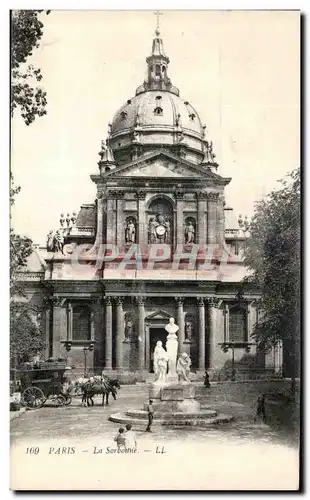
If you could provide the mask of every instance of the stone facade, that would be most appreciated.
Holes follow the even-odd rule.
[[[90,177],[96,188],[96,203],[82,206],[78,214],[61,214],[58,232],[49,235],[43,273],[21,273],[21,280],[29,280],[30,301],[37,294],[41,297],[44,319],[46,343],[45,357],[63,357],[79,371],[112,372],[121,377],[131,374],[144,381],[152,371],[152,354],[157,340],[165,341],[166,335],[164,327],[173,316],[179,328],[179,350],[190,354],[193,371],[201,376],[207,368],[213,377],[227,377],[232,362],[241,369],[262,370],[266,360],[258,353],[251,334],[259,313],[257,306],[258,293],[248,285],[243,285],[240,297],[240,283],[246,274],[241,257],[248,237],[247,227],[232,220],[232,210],[225,206],[225,187],[231,179],[219,175],[211,141],[206,138],[206,128],[191,105],[179,97],[179,92],[167,76],[168,58],[164,53],[162,39],[157,29],[151,55],[147,58],[148,79],[116,114],[100,150],[99,172]]]

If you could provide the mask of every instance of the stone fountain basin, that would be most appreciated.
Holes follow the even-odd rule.
[[[210,410],[206,409],[198,412],[190,412],[186,413],[177,411],[172,413],[163,411],[154,411],[154,419],[168,419],[172,417],[175,419],[189,419],[193,418],[197,419],[214,417],[218,414],[216,410]],[[130,417],[148,420],[148,412],[144,410],[129,410],[125,412],[125,415]]]
[[[214,410],[209,410],[213,415],[206,415],[207,411],[202,411],[201,413],[191,414],[178,413],[177,415],[173,414],[169,414],[166,416],[155,417],[153,425],[159,424],[163,426],[186,427],[205,427],[232,422],[231,421],[235,418],[231,415],[219,414]],[[140,426],[143,424],[146,426],[148,421],[147,416],[147,412],[142,410],[134,410],[123,413],[119,412],[111,415],[109,418],[110,421],[125,425],[127,423]]]

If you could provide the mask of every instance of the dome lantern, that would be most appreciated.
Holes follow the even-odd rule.
[[[153,90],[160,90],[167,91],[179,96],[179,90],[171,84],[171,81],[167,74],[169,62],[170,62],[169,57],[165,54],[163,42],[160,32],[158,21],[152,44],[152,54],[146,58],[147,66],[147,80],[144,81],[143,85],[138,87],[136,91],[136,96],[142,92]],[[157,13],[158,16],[161,13]]]

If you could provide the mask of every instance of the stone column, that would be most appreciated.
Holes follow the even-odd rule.
[[[198,237],[197,242],[200,248],[207,244],[206,223],[206,205],[207,193],[202,191],[196,193],[197,201],[198,205],[197,209],[198,219]]]
[[[199,341],[199,371],[204,371],[205,369],[205,311],[204,298],[201,297],[197,297],[198,305],[199,327],[198,325]]]
[[[106,333],[105,340],[105,370],[112,370],[112,304],[111,297],[106,297],[105,300],[106,317],[105,318],[105,335]]]
[[[115,199],[115,191],[108,191],[107,206],[106,228],[106,243],[109,244],[115,244],[116,242],[116,234],[114,222]]]
[[[219,195],[219,193],[215,192],[210,192],[207,194],[208,202],[208,244],[216,244],[217,242],[217,203]]]
[[[216,206],[217,222],[217,243],[218,243],[222,246],[225,240],[225,233],[224,235],[225,227],[224,204],[224,197],[222,193],[219,195],[219,199],[218,202]]]
[[[123,216],[124,209],[123,211],[124,205],[124,197],[125,193],[124,191],[120,191],[116,193],[116,242],[118,249],[122,250],[124,247],[125,236],[124,231],[124,214]]]
[[[146,251],[147,243],[147,236],[146,217],[145,202],[146,192],[142,191],[138,191],[135,195],[138,201],[138,243],[140,247],[140,251],[143,255]]]
[[[73,320],[73,312],[72,303],[70,302],[68,303],[67,312],[67,340],[71,341],[72,339]]]
[[[179,192],[175,192],[176,206],[176,244],[179,245],[183,245],[184,243],[184,232],[183,201],[183,192],[177,191]],[[172,243],[173,245],[173,240]]]
[[[184,301],[183,297],[176,297],[175,299],[177,303],[177,324],[179,327],[178,335],[179,347],[179,353],[182,353],[183,346],[185,338],[184,323],[183,300]]]
[[[116,370],[121,370],[123,367],[123,349],[124,331],[124,327],[123,304],[123,298],[119,296],[116,300]]]
[[[51,351],[52,346],[50,344],[50,339],[51,335],[50,328],[51,315],[52,313],[49,301],[46,301],[45,306],[45,357],[48,358],[52,354]]]
[[[61,341],[65,341],[67,337],[66,312],[65,308],[63,307],[65,300],[63,297],[53,297],[53,339],[52,356],[57,358],[61,356]]]
[[[218,345],[218,340],[216,336],[217,331],[217,319],[219,303],[219,298],[213,297],[208,300],[209,312],[209,340],[208,338],[209,346],[209,368],[214,369],[216,365],[216,359],[217,353],[221,347]]]
[[[97,197],[97,222],[96,235],[96,239],[94,245],[96,247],[103,243],[104,239],[103,235],[104,221],[104,208],[105,202],[104,195],[102,192],[98,192]]]
[[[143,297],[137,297],[138,307],[138,327],[139,349],[139,366],[141,371],[145,370],[145,308],[144,310],[145,298]]]

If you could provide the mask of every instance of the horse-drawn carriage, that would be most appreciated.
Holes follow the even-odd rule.
[[[65,375],[69,369],[64,363],[58,362],[42,362],[34,365],[24,366],[23,368],[16,370],[16,375],[20,382],[21,398],[21,403],[28,408],[39,408],[43,406],[47,400],[52,401],[55,406],[62,406],[71,404],[71,397],[68,388],[70,385]]]

